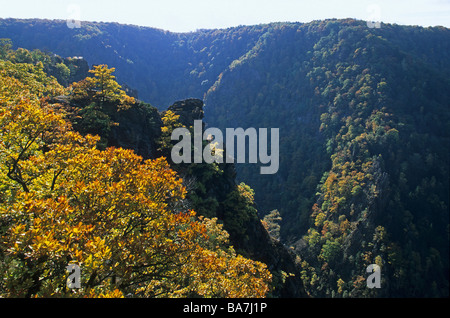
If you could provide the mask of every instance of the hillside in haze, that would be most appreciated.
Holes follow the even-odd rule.
[[[236,164],[237,180],[245,182],[255,191],[256,208],[261,219],[276,209],[281,215],[278,239],[295,252],[298,271],[308,295],[319,297],[448,297],[449,214],[450,70],[450,30],[442,27],[427,28],[384,24],[379,28],[369,28],[365,21],[347,20],[314,21],[310,23],[278,23],[185,33],[173,33],[156,29],[110,23],[81,22],[81,28],[68,28],[65,21],[2,19],[0,23],[0,38],[11,38],[14,48],[37,49],[54,53],[62,57],[82,57],[90,65],[105,64],[115,68],[118,82],[137,92],[138,99],[155,107],[162,113],[177,101],[193,97],[204,101],[204,122],[209,126],[221,128],[280,128],[280,169],[275,175],[260,175],[258,165]],[[218,198],[225,178],[207,178],[203,170],[196,178],[206,177],[206,189],[217,186],[213,194],[198,187],[190,198],[202,214],[230,219],[227,211],[237,204],[232,197]],[[241,221],[227,224],[244,249],[257,246]],[[382,288],[367,289],[365,269],[370,263],[382,267]],[[156,145],[148,145],[147,156],[156,156]],[[180,167],[180,173],[190,174],[192,168]],[[155,138],[153,134],[134,138],[145,140]],[[112,130],[109,140],[121,138]],[[73,67],[73,82],[80,68]]]

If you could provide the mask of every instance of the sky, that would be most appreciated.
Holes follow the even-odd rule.
[[[433,26],[440,25],[450,28],[450,0],[315,0],[311,1],[299,0],[0,0],[0,18],[36,18],[108,22],[114,22],[153,27],[174,32],[186,32],[204,29],[226,28],[241,25],[251,25],[274,22],[309,22],[313,20],[332,18],[354,18],[362,20],[377,21],[407,25]]]

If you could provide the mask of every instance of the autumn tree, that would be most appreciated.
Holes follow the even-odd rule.
[[[281,216],[278,210],[272,210],[270,213],[265,216],[264,217],[262,221],[261,221],[264,227],[271,236],[272,237],[277,240],[280,240],[280,230],[281,228],[280,223],[282,220]]]
[[[111,73],[115,73],[115,68],[110,68],[106,65],[98,65],[93,67],[93,69],[88,71],[93,74],[93,77],[88,77],[80,82],[72,84],[72,96],[77,99],[92,99],[101,105],[102,105],[106,102],[118,103],[118,109],[128,109],[136,100],[132,97],[128,96],[116,80],[115,76]]]
[[[164,159],[144,160],[132,151],[119,148],[97,149],[99,137],[90,135],[83,136],[73,130],[62,111],[47,102],[42,92],[58,91],[59,87],[50,87],[25,75],[26,83],[2,70],[0,77],[0,175],[1,184],[0,209],[0,269],[4,277],[0,284],[0,297],[122,297],[130,294],[136,297],[264,297],[269,290],[271,275],[265,265],[238,255],[228,241],[228,235],[214,219],[198,217],[194,211],[186,210],[182,204],[186,191],[181,180]],[[66,283],[68,264],[76,264],[82,268],[81,289],[69,289]],[[6,64],[10,69],[17,66]]]
[[[163,125],[161,128],[161,135],[158,141],[159,146],[158,149],[161,154],[166,157],[170,159],[170,154],[173,147],[173,142],[171,138],[173,130],[177,128],[182,127],[182,125],[179,121],[180,116],[176,114],[173,111],[169,110],[163,113],[162,120]]]

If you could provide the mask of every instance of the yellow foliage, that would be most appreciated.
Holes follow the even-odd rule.
[[[113,74],[116,68],[108,68],[108,65],[95,65],[92,70],[88,71],[95,76],[85,78],[85,79],[71,85],[71,97],[74,99],[92,99],[102,103],[107,101],[118,102],[117,111],[128,109],[136,102],[134,98],[127,95],[126,93],[118,83]]]
[[[186,192],[181,180],[164,159],[144,160],[130,150],[111,148],[101,151],[96,148],[98,137],[81,135],[73,131],[63,114],[33,92],[23,83],[12,77],[0,76],[0,175],[2,194],[0,198],[0,220],[3,227],[0,237],[0,248],[4,254],[0,260],[0,268],[4,273],[0,291],[0,297],[121,297],[128,294],[144,297],[264,297],[268,291],[271,274],[264,264],[237,255],[228,242],[228,235],[215,220],[197,217],[195,211],[186,211],[181,208]],[[71,290],[66,285],[67,272],[64,268],[70,263],[77,263],[81,269],[81,289]],[[253,193],[241,185],[240,190],[249,201],[253,201]]]

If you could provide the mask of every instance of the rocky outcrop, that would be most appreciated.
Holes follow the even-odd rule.
[[[157,140],[160,135],[160,129],[162,124],[160,116],[155,108],[143,103],[137,103],[132,108],[113,113],[110,116],[112,121],[118,124],[112,127],[109,133],[108,140],[108,146],[115,146],[134,150],[139,155],[146,159],[156,158],[157,154]]]
[[[168,110],[172,111],[180,116],[179,120],[181,124],[187,127],[192,126],[195,120],[202,120],[204,116],[204,112],[203,108],[204,104],[202,100],[192,98],[184,100],[175,102],[174,104],[168,107]]]
[[[273,239],[264,228],[257,214],[256,209],[248,208],[239,196],[236,196],[236,173],[234,164],[220,164],[219,169],[223,172],[219,173],[211,172],[206,163],[196,165],[193,169],[179,166],[173,167],[187,180],[193,180],[202,183],[201,188],[206,188],[204,192],[199,191],[192,197],[195,202],[192,206],[199,214],[204,214],[208,217],[217,217],[224,225],[230,236],[230,241],[237,252],[249,258],[265,263],[273,275],[274,289],[271,294],[272,297],[307,297],[298,267],[295,263],[295,254],[277,240]],[[203,120],[203,101],[196,99],[187,99],[173,103],[168,109],[180,116],[179,121],[186,127],[192,127],[194,120]],[[204,127],[208,123],[202,123]],[[194,190],[196,185],[191,186]]]

